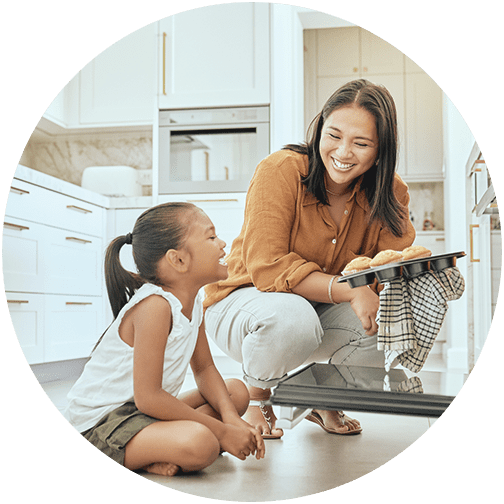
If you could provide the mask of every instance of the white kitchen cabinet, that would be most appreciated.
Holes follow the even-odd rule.
[[[85,190],[21,167],[21,173],[34,178],[36,182],[15,178],[12,182],[4,220],[3,249],[3,273],[9,308],[15,331],[29,364],[88,357],[91,341],[96,341],[103,330],[103,277],[101,272],[103,263],[103,239],[105,227],[105,208],[85,200],[57,191],[67,188],[71,193],[88,194]],[[40,180],[48,183],[49,187],[40,186]],[[90,194],[90,200],[99,198]]]
[[[44,349],[44,362],[50,362],[75,359],[89,356],[94,346],[105,329],[102,322],[102,297],[44,295],[44,328],[45,332]]]
[[[252,2],[214,5],[179,13],[159,21],[158,50],[159,54],[158,109],[237,106],[268,104],[270,100],[270,47],[269,4]]]
[[[393,74],[402,74],[404,70],[404,61],[402,53],[382,39],[359,27],[345,27],[341,28],[331,28],[317,30],[317,68],[319,76],[346,76],[346,81],[360,77],[367,78],[372,75]]]
[[[44,340],[44,296],[40,294],[31,294],[25,293],[7,292],[6,294],[10,316],[12,321],[13,327],[28,363],[39,363],[44,362],[45,341]]]
[[[46,110],[44,117],[54,123],[68,129],[77,129],[97,127],[146,126],[153,124],[156,88],[156,39],[157,23],[152,23],[125,37],[103,51],[87,64],[60,92]]]
[[[88,236],[74,231],[60,229],[30,221],[26,221],[6,216],[4,223],[3,266],[5,287],[7,291],[20,292],[61,294],[74,294],[101,296],[102,288],[101,280],[102,244],[101,238]]]
[[[130,125],[152,124],[154,111],[156,53],[155,49],[156,33],[156,23],[152,23],[130,34],[103,51],[80,71],[79,100],[79,126]]]
[[[398,172],[406,181],[435,180],[443,180],[442,107],[442,91],[424,72],[396,48],[369,32],[358,27],[311,29],[304,31],[305,53],[305,124],[306,128],[320,110],[330,95],[342,85],[354,79],[363,78],[375,83],[384,85],[391,93],[397,108],[399,145]]]
[[[421,179],[442,179],[443,155],[442,95],[442,91],[437,85],[425,72],[405,73],[405,97],[407,130],[405,139],[406,161],[406,175],[408,180]]]
[[[468,217],[467,241],[469,246],[467,283],[468,307],[468,351],[469,371],[473,368],[481,352],[490,329],[492,318],[492,273],[491,220],[490,214],[476,215],[476,206],[489,186],[489,178],[486,164],[477,144],[474,145],[466,166],[466,209]]]

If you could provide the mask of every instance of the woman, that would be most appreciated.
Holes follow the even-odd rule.
[[[229,278],[206,287],[206,325],[208,333],[221,349],[241,363],[252,400],[245,418],[267,438],[279,438],[283,431],[274,428],[275,419],[272,408],[263,403],[269,398],[271,390],[286,373],[307,362],[324,361],[339,364],[383,367],[384,355],[376,349],[377,315],[379,300],[376,288],[361,287],[352,289],[345,283],[337,283],[337,277],[349,261],[360,255],[372,257],[381,250],[390,249],[400,250],[412,244],[415,233],[408,216],[409,195],[407,187],[395,172],[397,152],[397,122],[394,101],[385,88],[362,79],[345,84],[331,96],[312,123],[307,144],[287,146],[263,160],[257,168],[248,191],[243,227],[228,256]],[[359,421],[348,418],[342,412],[313,410],[309,418],[330,433],[351,434],[361,432]]]

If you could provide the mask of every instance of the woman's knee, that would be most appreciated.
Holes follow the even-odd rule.
[[[248,390],[245,384],[241,380],[232,378],[234,379],[225,379],[225,383],[232,401],[239,415],[242,416],[247,410],[250,398]]]
[[[281,298],[273,295],[265,299],[264,316],[256,322],[243,342],[242,352],[247,374],[258,379],[273,378],[278,378],[280,373],[285,373],[303,363],[306,358],[321,344],[323,333],[318,316],[313,307],[307,300],[294,294],[283,294]]]

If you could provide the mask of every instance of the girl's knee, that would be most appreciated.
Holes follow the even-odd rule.
[[[216,460],[220,452],[220,445],[216,437],[208,427],[194,421],[191,426],[189,434],[183,447],[185,463],[181,467],[186,471],[197,471],[209,466]]]
[[[247,410],[250,398],[248,390],[245,384],[241,380],[237,379],[227,379],[225,383],[232,401],[239,415],[242,416]]]

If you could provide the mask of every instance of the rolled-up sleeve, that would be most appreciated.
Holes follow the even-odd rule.
[[[275,292],[288,292],[312,272],[321,270],[320,266],[313,262],[309,262],[291,250],[290,243],[298,205],[301,199],[299,192],[304,189],[300,181],[300,173],[294,169],[288,158],[274,166],[268,159],[259,165],[250,186],[247,199],[242,249],[242,259],[255,287],[262,291]]]

